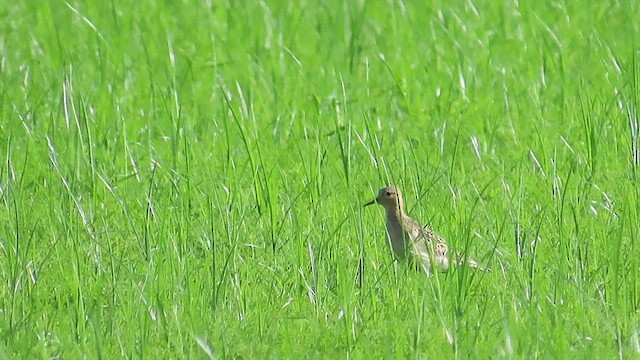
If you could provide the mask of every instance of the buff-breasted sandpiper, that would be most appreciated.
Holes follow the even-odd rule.
[[[420,223],[405,213],[404,201],[400,190],[394,187],[385,187],[380,189],[376,198],[364,206],[372,205],[376,203],[384,207],[386,212],[386,228],[395,258],[399,260],[407,259],[412,265],[428,274],[432,274],[432,269],[443,271],[448,270],[450,265],[450,256],[446,242],[442,237],[427,227],[423,227]],[[485,270],[472,259],[468,258],[465,262],[452,259],[454,264],[466,263],[470,267]]]

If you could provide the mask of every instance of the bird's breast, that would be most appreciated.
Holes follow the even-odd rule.
[[[392,219],[387,219],[386,224],[387,229],[393,252],[397,258],[401,259],[405,259],[407,244],[409,240],[409,236],[399,221]]]

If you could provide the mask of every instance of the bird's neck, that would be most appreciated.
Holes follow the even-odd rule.
[[[386,215],[387,219],[393,221],[397,221],[401,219],[402,217],[403,212],[401,207],[399,206],[395,206],[391,207],[387,207],[386,210]]]

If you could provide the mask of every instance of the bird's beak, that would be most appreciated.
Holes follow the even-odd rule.
[[[376,199],[374,199],[369,202],[363,205],[365,206],[362,207],[365,207],[376,203]]]

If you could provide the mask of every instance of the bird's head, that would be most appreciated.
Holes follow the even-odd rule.
[[[364,205],[366,206],[371,205],[376,203],[381,205],[387,209],[403,209],[403,201],[402,196],[400,190],[394,187],[389,186],[380,189],[376,198]]]

